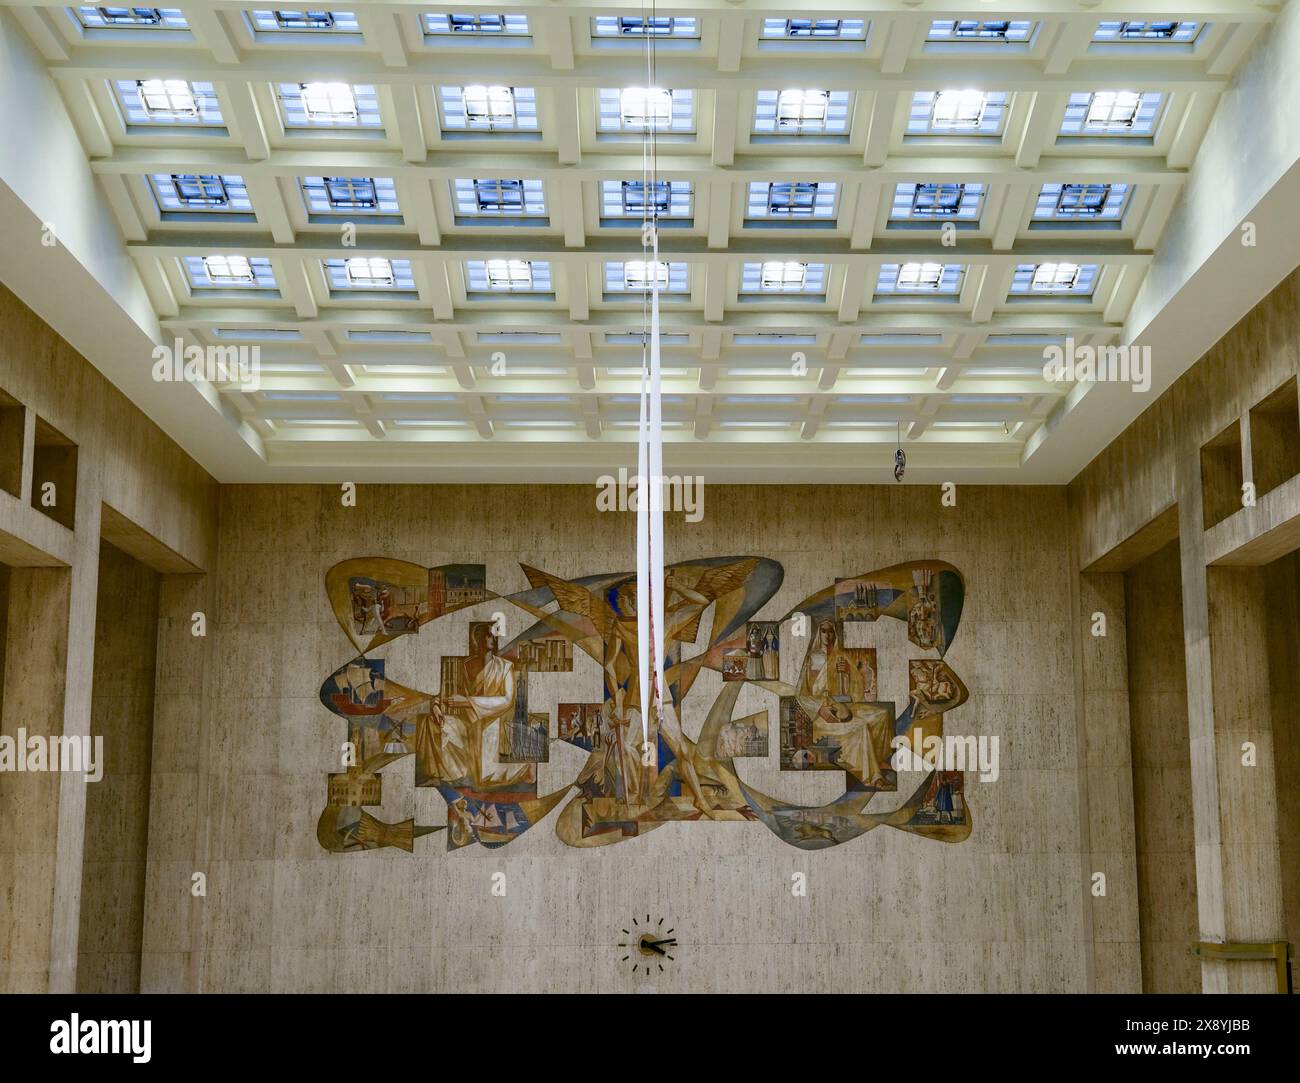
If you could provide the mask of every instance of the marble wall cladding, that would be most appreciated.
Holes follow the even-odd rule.
[[[966,776],[975,830],[961,845],[928,841],[883,827],[829,851],[790,848],[757,823],[673,823],[613,846],[579,851],[559,842],[551,817],[503,849],[446,851],[442,834],[416,839],[416,850],[329,854],[315,840],[316,819],[345,734],[317,699],[321,681],[352,653],[326,602],[323,574],[342,559],[373,554],[433,565],[464,560],[487,564],[489,588],[503,594],[526,587],[520,560],[564,576],[630,569],[634,552],[634,515],[596,512],[594,487],[361,487],[353,508],[331,487],[224,487],[200,742],[208,789],[198,812],[208,839],[208,896],[197,905],[198,987],[207,990],[633,990],[648,982],[661,990],[1065,991],[1085,988],[1085,885],[1080,847],[1067,517],[1062,489],[963,487],[956,508],[943,508],[933,488],[708,487],[703,522],[667,518],[667,557],[762,554],[784,564],[785,582],[759,619],[779,615],[833,578],[920,557],[950,561],[967,576],[966,612],[948,660],[971,689],[971,700],[947,717],[946,731],[999,737],[1002,777],[986,784]],[[450,617],[392,647],[388,678],[432,691],[438,652],[463,653],[468,622],[501,607],[491,603]],[[672,924],[682,949],[662,975],[632,977],[616,945],[634,916]],[[438,793],[414,789],[408,760],[384,770],[383,820],[446,821]],[[743,760],[742,776],[788,799],[811,803],[836,795],[840,779],[778,772],[775,740],[768,760]],[[904,700],[910,646],[884,621],[867,632],[880,652],[881,696]],[[599,699],[597,664],[578,656],[573,674],[546,675],[534,694],[541,710],[568,698]],[[146,959],[144,989],[183,984],[189,940]],[[540,767],[542,792],[573,779],[585,754],[553,741],[551,762]],[[709,676],[688,701],[685,728],[696,733],[717,683]],[[748,689],[739,710],[768,706],[776,733],[775,703]],[[807,897],[791,894],[794,873],[807,875]],[[505,897],[490,894],[497,872],[505,873]]]

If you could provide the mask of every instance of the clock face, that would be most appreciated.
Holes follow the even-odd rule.
[[[628,966],[634,974],[640,969],[647,975],[665,971],[665,963],[673,961],[677,945],[673,927],[666,927],[665,918],[661,917],[654,921],[648,912],[643,918],[638,915],[633,917],[629,926],[621,929],[622,937],[618,945],[622,952],[620,965]]]

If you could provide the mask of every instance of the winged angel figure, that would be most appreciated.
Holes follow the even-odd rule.
[[[486,589],[483,565],[424,566],[382,558],[347,560],[328,571],[325,585],[337,618],[359,653],[325,680],[321,702],[349,725],[342,772],[330,775],[328,801],[318,823],[318,839],[327,850],[350,851],[392,846],[412,851],[416,837],[446,829],[449,847],[505,845],[538,823],[567,798],[555,824],[559,838],[573,847],[606,846],[674,821],[759,821],[790,845],[812,850],[846,842],[881,824],[944,841],[961,841],[972,829],[958,771],[929,770],[910,797],[885,812],[866,812],[876,794],[897,792],[899,773],[890,754],[901,734],[911,743],[941,734],[944,714],[967,700],[967,688],[943,660],[960,620],[965,584],[958,570],[940,561],[917,561],[837,580],[775,619],[753,620],[781,587],[784,569],[774,559],[731,555],[678,562],[665,570],[665,696],[654,718],[641,719],[635,575],[623,572],[569,579],[522,564],[530,589],[502,597]],[[588,753],[574,780],[544,795],[538,790],[538,755],[521,763],[510,734],[540,732],[551,716],[537,714],[548,673],[571,667],[573,650],[586,655],[600,666],[602,693],[599,702],[559,705],[559,739]],[[430,693],[399,684],[386,671],[385,645],[463,610],[485,611],[501,600],[528,614],[533,623],[502,647],[496,621],[470,620],[466,656],[441,655],[440,690]],[[771,710],[734,717],[741,690],[749,684],[771,699],[779,722],[779,761],[783,771],[832,770],[845,774],[845,792],[828,804],[804,807],[762,792],[742,780],[735,761],[768,754]],[[901,620],[921,657],[909,661],[909,703],[901,713],[876,699],[875,650],[845,646],[845,624],[883,618]],[[411,818],[390,823],[365,810],[382,804],[382,768],[407,757],[414,760],[416,786],[437,788],[447,803],[447,825],[419,825]],[[701,718],[690,719],[690,694],[707,671],[714,698]],[[780,642],[804,653],[790,683],[781,679]]]

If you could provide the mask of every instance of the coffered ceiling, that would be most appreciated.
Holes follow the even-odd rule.
[[[1049,469],[1029,468],[1083,388],[1043,378],[1044,348],[1062,343],[1097,346],[1134,342],[1133,313],[1225,90],[1276,15],[1268,5],[1150,2],[1141,10],[1043,0],[1000,13],[987,4],[830,4],[811,12],[758,1],[653,9],[631,4],[580,7],[537,0],[508,4],[355,3],[327,14],[204,0],[158,10],[7,4],[54,84],[95,182],[93,197],[129,257],[111,266],[148,300],[152,341],[259,348],[258,387],[223,381],[201,391],[239,453],[221,449],[220,427],[190,427],[159,393],[142,404],[220,478],[308,480],[358,467],[398,477],[577,480],[629,461],[635,442],[645,276],[662,275],[667,462],[741,480],[849,479],[887,465],[899,438],[922,470],[992,481],[1064,480],[1106,442],[1079,436]],[[658,206],[660,268],[645,266],[640,233],[645,205]],[[642,129],[653,123],[658,187],[645,185]],[[1134,415],[1150,401],[1130,394],[1106,412]],[[654,73],[646,75],[646,26],[655,28]],[[129,384],[153,364],[141,348]],[[51,322],[77,320],[73,299]],[[43,128],[23,136],[39,155]]]

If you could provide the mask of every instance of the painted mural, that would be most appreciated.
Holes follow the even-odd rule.
[[[887,811],[867,811],[876,795],[899,791],[891,756],[895,735],[941,736],[945,713],[965,703],[969,691],[944,659],[959,627],[965,583],[958,569],[940,561],[914,561],[834,581],[777,619],[754,619],[782,585],[782,565],[760,556],[726,556],[683,561],[665,570],[665,709],[643,729],[640,713],[635,575],[623,572],[567,579],[521,564],[530,588],[504,596],[488,590],[484,565],[456,564],[430,568],[381,557],[342,561],[325,575],[329,603],[356,653],[325,679],[320,702],[346,725],[350,760],[330,777],[317,837],[324,848],[341,853],[390,847],[412,851],[418,838],[445,830],[448,849],[507,845],[551,815],[560,840],[577,848],[627,841],[674,820],[758,822],[791,846],[814,850],[845,843],[881,825],[944,842],[964,841],[973,827],[960,772],[932,770],[908,798]],[[525,630],[502,643],[493,620],[465,620],[466,654],[439,658],[435,691],[416,688],[416,676],[387,672],[384,645],[473,607],[475,618],[491,611],[486,602],[526,617]],[[877,649],[847,646],[849,623],[882,619],[903,621],[918,657],[908,660],[909,700],[904,709],[878,700]],[[780,770],[842,772],[844,793],[822,806],[796,806],[745,782],[744,759],[770,756],[773,722]],[[416,787],[435,787],[447,803],[447,823],[386,822],[366,810],[382,804],[383,773],[412,769]],[[590,701],[548,704],[547,674],[572,671],[576,651],[596,660],[602,677]],[[573,780],[547,793],[539,792],[537,764],[550,762],[551,741],[563,742],[587,753]],[[718,671],[722,681],[693,740],[679,721],[703,671]],[[738,695],[748,684],[770,700],[770,708],[736,718]],[[800,653],[793,683],[781,679],[782,643]]]

